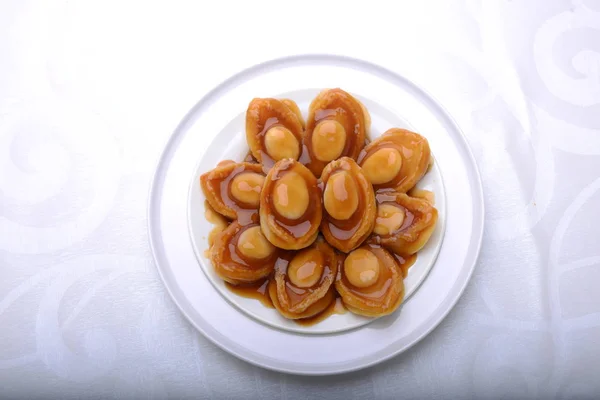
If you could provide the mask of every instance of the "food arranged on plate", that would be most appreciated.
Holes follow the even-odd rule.
[[[246,110],[246,138],[250,153],[243,161],[225,160],[200,176],[200,185],[206,199],[207,215],[219,216],[215,229],[211,234],[207,254],[217,275],[226,282],[228,288],[239,295],[258,299],[284,317],[305,325],[317,323],[334,313],[350,312],[369,317],[388,315],[398,309],[404,298],[404,278],[434,231],[438,216],[433,193],[415,188],[433,163],[427,138],[406,129],[391,128],[370,143],[369,138],[371,120],[367,108],[351,94],[337,88],[322,90],[310,104],[306,122],[298,105],[292,99],[254,98]]]

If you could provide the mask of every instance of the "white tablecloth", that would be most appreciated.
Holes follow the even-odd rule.
[[[10,1],[0,2],[0,398],[287,398],[367,399],[408,398],[591,398],[600,395],[600,11],[599,0],[474,0],[391,2],[232,2]],[[186,111],[216,84],[242,68],[273,58],[298,53],[334,53],[363,58],[402,73],[435,96],[457,120],[467,136],[479,164],[485,190],[486,220],[484,246],[471,283],[453,311],[434,332],[405,354],[376,367],[337,377],[311,378],[281,375],[248,365],[212,345],[188,324],[165,292],[148,248],[146,210],[149,183],[162,146]]]

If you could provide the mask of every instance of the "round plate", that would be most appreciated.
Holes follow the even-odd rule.
[[[337,333],[361,327],[375,320],[348,312],[344,314],[334,314],[318,324],[310,326],[303,326],[283,317],[274,309],[265,307],[260,301],[239,296],[229,290],[223,281],[216,273],[205,253],[208,247],[207,237],[214,226],[205,219],[204,195],[199,184],[200,175],[213,169],[220,161],[228,159],[242,161],[249,152],[245,134],[245,109],[236,114],[232,112],[233,117],[213,138],[197,167],[196,172],[190,184],[188,203],[188,219],[190,235],[199,264],[214,287],[231,303],[250,316],[272,327],[288,331],[309,334],[322,334]],[[417,260],[404,280],[405,290],[405,297],[403,301],[407,301],[423,281],[434,264],[442,243],[445,221],[445,194],[441,171],[438,164],[434,162],[433,166],[418,184],[417,188],[432,191],[435,197],[435,206],[438,210],[438,221],[434,232],[425,247],[418,253]],[[413,130],[416,129],[398,115],[386,111],[385,104],[378,103],[357,93],[351,93],[365,105],[369,111],[371,119],[370,139],[374,139],[390,128],[395,127]],[[323,88],[316,88],[276,94],[276,98],[288,98],[295,101],[306,118],[308,108],[310,103]]]
[[[199,331],[221,348],[246,361],[265,368],[290,373],[312,375],[334,374],[356,370],[381,362],[408,349],[435,328],[454,305],[462,293],[474,269],[481,245],[484,215],[482,186],[476,164],[464,137],[455,123],[443,108],[427,94],[405,78],[368,62],[343,57],[322,55],[305,55],[275,60],[252,67],[232,77],[211,91],[188,113],[169,140],[159,161],[150,192],[148,216],[150,245],[160,274],[168,291],[182,312]],[[244,110],[252,97],[269,97],[329,87],[340,87],[364,99],[369,110],[387,116],[391,122],[404,121],[405,125],[426,136],[444,180],[453,184],[446,186],[446,215],[445,234],[436,263],[419,288],[394,315],[378,319],[358,329],[327,335],[309,335],[275,329],[258,321],[227,301],[212,284],[198,264],[188,230],[188,206],[190,183],[198,173],[198,161],[206,158],[216,135],[229,129],[237,136],[243,134],[243,126],[233,122]]]

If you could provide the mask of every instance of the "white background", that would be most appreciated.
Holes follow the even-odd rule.
[[[514,0],[263,2],[4,1],[0,5],[0,397],[167,398],[449,398],[590,398],[600,394],[600,207],[600,0]],[[209,89],[241,69],[275,57],[303,53],[332,53],[362,58],[402,73],[438,98],[463,128],[479,164],[485,190],[486,230],[480,262],[462,299],[440,327],[409,352],[379,366],[349,375],[321,378],[286,376],[253,367],[224,353],[194,331],[167,296],[153,264],[147,241],[146,208],[149,183],[161,148],[181,118]]]

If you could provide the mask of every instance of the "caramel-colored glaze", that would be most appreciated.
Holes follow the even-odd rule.
[[[402,166],[402,157],[400,153],[397,149],[386,147],[384,147],[374,151],[372,155],[367,158],[361,166],[365,174],[374,185],[384,184],[393,180],[398,174]]]
[[[376,196],[378,207],[386,206],[396,207],[402,210],[404,217],[402,224],[398,229],[383,235],[374,232],[372,237],[375,242],[382,245],[391,251],[397,254],[408,255],[414,254],[420,250],[427,242],[430,238],[435,228],[438,217],[437,209],[427,200],[420,198],[412,197],[404,193],[379,191]]]
[[[323,90],[310,104],[309,111],[303,143],[303,153],[299,160],[312,171],[315,176],[320,177],[324,167],[331,158],[333,153],[338,153],[341,138],[345,138],[342,150],[336,157],[348,157],[356,159],[363,147],[370,119],[366,110],[353,96],[339,88]],[[328,120],[335,121],[336,125],[330,125],[325,132],[321,132],[321,138],[314,139],[313,135],[320,132],[321,124]],[[314,145],[326,144],[330,138],[334,145],[331,149],[316,149]],[[316,156],[320,150],[321,156]]]
[[[371,234],[375,223],[376,209],[375,197],[372,186],[354,160],[347,157],[343,157],[328,164],[322,174],[321,181],[325,188],[324,193],[330,193],[330,197],[325,197],[324,201],[326,205],[321,224],[321,232],[330,245],[343,252],[348,252],[357,247]],[[355,208],[352,200],[348,201],[351,195],[345,200],[334,201],[330,198],[343,197],[343,189],[336,195],[334,186],[329,190],[330,179],[335,185],[337,178],[342,178],[346,188],[351,187],[355,188],[353,196],[356,195],[357,201]],[[337,207],[338,209],[332,215],[327,211]],[[339,216],[344,216],[350,216],[342,220],[334,217]],[[346,184],[348,177],[354,183]],[[353,213],[348,211],[354,208]]]
[[[317,180],[311,172],[299,162],[289,159],[278,161],[269,172],[266,178],[261,195],[260,206],[260,222],[262,231],[271,243],[280,248],[290,250],[298,250],[309,246],[316,240],[322,217],[322,211],[321,192]],[[303,209],[302,213],[298,212],[298,208]],[[297,181],[302,180],[302,185]]]
[[[312,303],[303,311],[296,313],[290,313],[287,309],[282,307],[277,293],[277,286],[273,281],[269,282],[268,290],[272,303],[279,313],[285,318],[297,321],[300,320],[306,320],[310,318],[315,317],[322,313],[329,307],[331,303],[335,301],[335,291],[332,285],[329,290],[327,290],[323,296]]]
[[[231,180],[230,191],[231,197],[237,202],[243,203],[253,207],[258,207],[260,199],[260,194],[264,181],[265,176],[259,173],[251,172],[243,172],[237,175]]]
[[[258,300],[266,307],[271,308],[275,308],[268,292],[269,278],[262,280],[255,283],[238,285],[234,285],[228,282],[224,282],[227,289],[239,296]]]
[[[285,255],[283,251],[273,247],[271,251],[245,252],[240,251],[240,238],[246,230],[259,226],[256,224],[243,226],[238,221],[234,221],[216,237],[215,241],[210,253],[212,263],[216,273],[222,279],[234,285],[253,283],[264,279],[272,273],[278,260]],[[249,257],[248,254],[256,254],[257,256],[268,255],[262,258]]]
[[[372,251],[363,248],[359,248],[348,254],[344,262],[344,273],[348,281],[355,287],[363,289],[373,285],[377,282],[381,269],[379,260]]]
[[[333,248],[326,243],[323,239],[319,238],[308,249],[292,255],[285,260],[278,261],[275,266],[274,277],[274,291],[271,295],[275,307],[285,316],[292,319],[305,318],[313,315],[314,305],[318,303],[322,305],[322,299],[329,293],[333,294],[332,288],[341,260]],[[301,285],[297,285],[298,281],[290,275],[290,267],[294,268],[294,264],[303,266],[310,263],[319,264],[312,266],[312,272],[318,275],[302,280]],[[319,313],[328,305],[328,301],[323,307],[319,306]],[[305,314],[310,309],[310,315]],[[309,282],[313,285],[308,286]]]
[[[389,235],[399,230],[403,224],[406,216],[404,208],[391,203],[385,203],[377,206],[377,215],[373,232],[378,235],[383,236]]]
[[[282,126],[277,125],[268,129],[264,137],[264,144],[266,152],[274,161],[277,161],[286,158],[298,159],[300,152],[300,143],[290,130]]]
[[[315,325],[323,321],[331,316],[335,314],[345,314],[347,311],[340,297],[335,297],[333,301],[320,313],[311,317],[307,318],[299,319],[295,320],[296,323],[302,326],[306,327]]]
[[[364,167],[364,171],[376,190],[383,188],[391,188],[398,192],[406,192],[415,186],[418,181],[422,178],[428,169],[431,158],[430,148],[427,139],[416,133],[404,129],[392,128],[366,146],[359,155],[357,161],[360,166]],[[401,155],[401,160],[397,160],[397,155]],[[390,173],[398,171],[395,175]]]
[[[391,128],[373,142],[369,141],[371,118],[364,104],[340,88],[323,90],[311,103],[306,123],[298,106],[292,99],[254,98],[246,111],[246,137],[250,150],[241,163],[230,160],[222,160],[216,168],[202,175],[199,182],[205,195],[205,219],[214,225],[208,236],[208,249],[205,253],[229,290],[239,296],[255,299],[301,326],[312,326],[334,314],[353,313],[373,317],[389,314],[399,307],[404,297],[404,279],[417,258],[417,252],[427,243],[435,228],[438,218],[433,192],[416,188],[417,183],[434,164],[427,140],[418,134],[404,129]]]
[[[314,128],[311,147],[315,158],[320,161],[328,162],[338,158],[342,153],[346,144],[347,134],[343,126],[337,120],[323,120]]]
[[[323,198],[323,202],[325,209],[330,216],[339,220],[345,220],[350,218],[357,211],[359,200],[358,188],[352,176],[346,171],[340,171],[332,174],[329,178],[325,187]]]
[[[246,138],[253,157],[261,163],[266,172],[280,159],[291,157],[296,160],[300,156],[303,131],[303,126],[295,111],[283,102],[273,98],[255,98],[250,102],[246,114]],[[271,149],[274,153],[269,153],[265,140],[268,138]]]
[[[308,186],[303,176],[293,171],[290,171],[282,176],[281,178],[275,181],[273,188],[273,205],[278,213],[287,219],[296,220],[304,215],[309,206],[310,194]]]
[[[266,239],[262,233],[259,225],[256,225],[244,230],[239,236],[238,243],[237,242],[238,251],[245,257],[253,259],[264,259],[270,256],[275,251],[275,247]]]
[[[220,214],[230,219],[236,219],[243,225],[258,221],[258,205],[252,198],[260,188],[256,186],[263,178],[257,179],[247,187],[248,191],[246,194],[239,194],[244,192],[244,187],[232,190],[233,180],[241,174],[251,174],[251,176],[258,176],[265,177],[260,165],[248,163],[227,163],[201,175],[200,180],[201,187],[206,199],[214,210]],[[236,198],[233,193],[237,193],[241,197],[251,201],[249,204]],[[237,183],[243,183],[242,179]]]
[[[416,262],[418,253],[406,256],[394,253],[392,253],[396,261],[399,265],[402,271],[403,277],[406,278],[408,274],[408,272],[411,266]]]
[[[335,284],[336,289],[342,298],[347,309],[357,314],[372,317],[376,317],[386,315],[395,311],[399,306],[402,301],[404,293],[404,287],[402,271],[392,255],[381,246],[373,244],[366,244],[354,251],[363,250],[371,252],[379,261],[379,274],[376,281],[367,287],[362,288],[354,286],[348,279],[345,273],[345,268],[341,268],[338,272]]]
[[[282,103],[284,104],[294,112],[298,118],[301,124],[303,130],[305,127],[305,122],[300,109],[297,104],[297,103],[290,99],[281,99]]]
[[[311,247],[300,251],[293,257],[288,266],[287,271],[288,277],[291,283],[295,286],[302,289],[313,287],[321,278],[325,267],[324,260],[324,256],[316,247]]]

